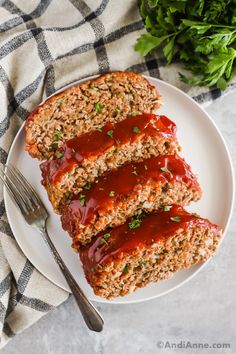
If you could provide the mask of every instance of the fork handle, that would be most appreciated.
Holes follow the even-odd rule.
[[[96,309],[87,298],[82,290],[77,283],[69,270],[65,264],[62,259],[50,238],[47,231],[46,227],[40,230],[40,231],[52,254],[56,262],[60,268],[72,292],[79,307],[83,317],[89,329],[98,332],[102,331],[104,322],[102,318]]]

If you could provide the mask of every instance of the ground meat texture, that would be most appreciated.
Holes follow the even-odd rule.
[[[73,240],[73,246],[77,248],[90,242],[93,237],[100,232],[108,227],[114,227],[123,223],[130,217],[138,214],[142,210],[150,212],[165,204],[169,205],[174,204],[186,205],[193,201],[197,201],[201,195],[200,187],[195,175],[192,173],[190,167],[183,159],[176,155],[165,155],[150,158],[138,163],[127,163],[101,177],[88,191],[84,190],[77,196],[65,207],[61,218],[63,228],[68,231]]]
[[[54,209],[57,213],[61,213],[64,208],[75,194],[79,194],[84,186],[88,190],[95,179],[110,169],[118,167],[129,161],[139,161],[152,156],[157,156],[161,154],[176,154],[180,149],[179,145],[176,138],[176,125],[165,116],[157,116],[153,114],[146,114],[128,118],[118,123],[114,124],[109,123],[99,130],[84,134],[80,136],[67,141],[55,153],[52,160],[45,161],[40,166],[42,173],[42,183],[45,187]]]
[[[221,229],[206,219],[203,219],[196,215],[188,213],[180,206],[174,205],[170,208],[164,208],[148,215],[139,217],[139,223],[134,223],[134,219],[129,220],[128,222],[112,230],[109,229],[100,234],[88,245],[80,250],[80,257],[86,278],[93,289],[96,295],[109,299],[119,296],[123,296],[144,286],[151,282],[155,282],[169,278],[177,271],[188,268],[192,265],[206,260],[214,254],[220,242],[222,233]]]
[[[101,128],[108,122],[115,123],[123,120],[129,115],[133,115],[153,112],[161,105],[161,98],[155,87],[150,84],[142,75],[130,72],[115,72],[104,74],[95,79],[87,81],[79,86],[75,86],[64,91],[50,98],[31,113],[27,119],[25,127],[26,135],[26,143],[25,150],[32,156],[41,160],[48,159],[52,156],[56,148],[61,146],[65,140],[66,141],[86,132]]]

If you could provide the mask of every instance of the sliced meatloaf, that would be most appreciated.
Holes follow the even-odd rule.
[[[78,194],[84,187],[89,189],[92,182],[106,171],[119,166],[129,161],[137,161],[161,154],[172,154],[177,153],[180,149],[175,135],[176,129],[176,125],[165,116],[157,116],[153,114],[146,114],[128,118],[116,124],[109,123],[100,130],[90,132],[67,141],[56,152],[53,159],[43,162],[40,167],[42,172],[42,183],[45,187],[54,209],[57,213],[61,213],[64,207],[71,199],[74,194]]]
[[[118,296],[123,296],[137,289],[145,286],[149,283],[169,278],[177,271],[188,268],[192,265],[206,260],[214,254],[220,242],[222,232],[220,228],[209,221],[198,216],[187,212],[180,206],[175,205],[171,206],[165,206],[162,210],[156,211],[148,215],[129,220],[128,222],[114,229],[108,229],[100,234],[88,245],[80,251],[80,256],[87,281],[93,289],[95,294],[108,299],[111,299]]]
[[[63,142],[89,131],[100,128],[108,122],[115,123],[123,120],[129,115],[133,115],[153,112],[160,106],[161,98],[155,87],[150,84],[142,75],[130,72],[115,72],[102,75],[95,79],[87,81],[78,86],[70,88],[50,98],[32,112],[27,119],[25,127],[26,135],[26,144],[25,148],[31,156],[42,160],[50,158],[57,147],[61,146]]]
[[[61,220],[63,228],[69,232],[73,239],[73,247],[77,248],[90,242],[92,237],[108,227],[115,227],[125,222],[127,218],[137,214],[142,210],[147,211],[151,211],[165,204],[177,204],[186,205],[192,200],[197,201],[201,195],[201,190],[196,178],[192,173],[189,165],[182,159],[176,155],[166,155],[147,159],[142,162],[125,164],[99,178],[97,182],[93,184],[90,190],[83,190],[79,195],[74,197],[68,206],[64,208]]]

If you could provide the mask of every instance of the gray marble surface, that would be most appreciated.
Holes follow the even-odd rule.
[[[235,255],[236,243],[236,215],[235,211],[226,237],[216,257],[194,278],[182,287],[163,297],[144,303],[128,305],[103,305],[97,306],[105,318],[105,327],[102,333],[96,333],[88,332],[79,314],[73,298],[69,298],[66,302],[40,320],[35,324],[16,337],[2,350],[2,354],[67,354],[112,354],[123,354],[186,353],[196,354],[201,353],[236,353],[236,259]],[[224,136],[230,150],[235,168],[236,164],[236,91],[216,101],[206,110],[211,114]],[[178,343],[182,341],[196,343],[230,343],[231,349],[161,349],[157,346],[160,341],[170,343]]]

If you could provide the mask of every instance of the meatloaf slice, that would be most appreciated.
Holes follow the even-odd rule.
[[[178,204],[185,205],[200,198],[201,194],[201,190],[196,178],[192,173],[189,165],[181,158],[176,155],[166,155],[147,159],[142,162],[125,164],[101,177],[97,182],[93,184],[90,190],[84,190],[77,196],[72,199],[71,203],[64,208],[61,220],[63,228],[73,237],[73,247],[77,248],[90,242],[92,237],[108,227],[115,227],[125,222],[130,217],[137,214],[142,210],[149,212],[165,204]]]
[[[109,123],[100,130],[87,133],[67,141],[56,152],[53,160],[44,161],[40,166],[43,178],[42,183],[45,187],[54,209],[57,213],[61,213],[64,207],[74,194],[78,194],[84,187],[89,189],[91,183],[109,169],[115,168],[129,161],[137,161],[161,154],[172,154],[177,153],[180,149],[175,135],[176,129],[176,125],[165,116],[157,116],[153,114],[146,114],[128,118],[114,125]]]
[[[86,278],[93,289],[95,294],[108,299],[125,295],[147,285],[148,283],[170,278],[173,274],[181,269],[185,269],[196,263],[203,262],[214,254],[220,242],[222,233],[220,228],[209,221],[198,216],[187,212],[180,206],[174,205],[165,207],[161,210],[156,211],[151,214],[130,220],[126,223],[114,229],[109,229],[101,233],[88,245],[80,251],[80,257]],[[135,220],[139,220],[138,224]]]
[[[70,88],[50,98],[31,113],[27,119],[25,127],[26,135],[26,144],[25,148],[31,156],[42,160],[50,158],[57,147],[61,146],[63,142],[89,131],[100,128],[108,122],[115,123],[123,120],[129,115],[148,113],[155,111],[161,105],[161,98],[155,87],[150,84],[143,76],[137,73],[127,72],[114,72],[101,75],[95,79],[87,81],[78,86]]]

